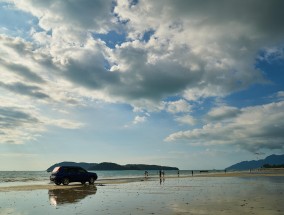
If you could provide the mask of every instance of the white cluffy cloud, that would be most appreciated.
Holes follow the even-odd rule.
[[[186,116],[181,116],[176,118],[175,120],[180,123],[183,124],[194,125],[196,122],[196,120],[194,119],[195,118],[189,115],[184,115]]]
[[[20,9],[30,13],[39,18],[39,26],[46,30],[61,29],[76,29],[85,31],[88,30],[94,30],[102,32],[106,32],[111,27],[110,24],[113,17],[111,14],[112,0],[95,0],[73,1],[67,0],[68,1],[49,0],[49,1],[43,0],[18,0],[14,2],[16,7]]]
[[[175,101],[171,102],[168,102],[164,105],[166,105],[166,110],[171,113],[186,113],[191,111],[191,105],[189,105],[186,101],[182,99],[182,100]]]
[[[83,124],[75,121],[63,119],[52,119],[50,116],[45,118],[44,114],[40,113],[35,107],[26,105],[13,105],[13,107],[11,102],[10,105],[12,106],[4,106],[3,103],[0,107],[0,144],[8,143],[9,144],[19,144],[24,143],[28,141],[32,141],[37,140],[38,136],[47,129],[46,126],[54,126],[67,129],[75,129],[79,128],[83,126]],[[4,103],[8,104],[7,101]]]
[[[205,145],[234,145],[254,152],[262,148],[273,149],[282,149],[283,147],[284,136],[283,131],[284,121],[283,123],[284,115],[284,102],[278,102],[269,104],[245,108],[237,110],[230,108],[216,110],[216,109],[207,114],[209,115],[213,121],[203,126],[204,127],[190,130],[177,132],[170,135],[164,140],[168,141],[174,141],[183,140],[190,144]],[[216,117],[212,119],[212,113]],[[229,117],[230,121],[226,121]],[[224,110],[227,109],[227,112]]]
[[[96,1],[88,0],[75,2],[71,1],[42,1],[28,0],[15,2],[16,7],[32,14],[38,18],[40,27],[44,29],[48,36],[36,38],[43,40],[45,49],[39,49],[38,52],[47,52],[50,56],[50,66],[56,66],[56,63],[61,63],[60,68],[56,68],[60,75],[73,84],[87,89],[96,91],[100,98],[111,98],[112,100],[125,102],[137,106],[144,103],[157,105],[161,101],[169,96],[178,95],[190,100],[195,100],[201,97],[216,96],[224,96],[247,87],[254,83],[261,83],[265,82],[261,72],[255,69],[254,62],[260,49],[264,49],[280,41],[284,32],[283,25],[276,20],[282,20],[283,16],[279,6],[274,2],[254,1],[258,5],[257,9],[252,2],[248,3],[235,1],[231,2],[223,1],[211,2],[171,1],[150,1],[146,0],[140,1],[136,4],[130,1],[118,1],[114,4],[110,1]],[[125,32],[127,39],[113,49],[108,48],[92,37],[93,33],[106,33],[112,30]],[[147,33],[150,34],[148,40],[143,39]],[[111,72],[105,67],[106,61],[109,65]],[[238,16],[241,11],[242,17]]]
[[[213,108],[208,114],[208,118],[211,120],[223,120],[227,119],[234,118],[239,114],[242,112],[237,108],[235,107],[224,106],[220,106],[222,107]]]
[[[133,122],[133,124],[137,124],[145,122],[147,118],[146,116],[136,116]]]
[[[170,81],[157,78],[157,87],[160,83],[159,93],[166,92],[164,86],[168,86],[169,93],[183,93],[184,97],[190,100],[202,97],[227,95],[234,91],[243,89],[253,83],[264,81],[261,73],[254,69],[254,61],[259,50],[281,40],[284,30],[279,21],[283,16],[277,3],[273,2],[269,3],[256,1],[258,8],[251,2],[247,3],[235,1],[200,2],[184,1],[151,1],[145,0],[131,6],[125,1],[118,1],[114,10],[122,20],[127,20],[128,36],[135,41],[119,48],[127,49],[129,53],[133,53],[133,48],[141,52],[142,58],[134,58],[144,63],[128,68],[132,70],[146,68],[148,64],[152,65],[155,72],[155,65],[159,64],[165,60],[176,68],[169,67],[163,68],[163,75],[176,74]],[[136,41],[141,39],[149,30],[154,32],[147,43],[142,45],[148,51],[142,52]],[[124,55],[119,58],[126,59],[128,53],[124,51]],[[152,72],[152,78],[156,75],[162,77],[159,73]],[[178,77],[183,77],[183,83]],[[186,72],[182,74],[184,68]]]

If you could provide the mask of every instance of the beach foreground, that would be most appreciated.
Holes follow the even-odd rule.
[[[24,214],[271,214],[276,215],[284,214],[284,208],[283,204],[284,194],[284,174],[278,172],[277,174],[249,174],[237,173],[217,174],[213,175],[207,174],[191,177],[178,177],[164,178],[152,177],[147,179],[143,178],[130,178],[107,180],[99,180],[94,186],[90,185],[71,184],[68,186],[58,186],[51,184],[0,187],[0,215],[15,214],[19,215]]]

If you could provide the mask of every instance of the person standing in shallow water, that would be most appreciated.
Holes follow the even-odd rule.
[[[178,169],[177,175],[178,173],[178,177],[179,177],[179,173],[180,174]]]
[[[159,170],[159,175],[160,179],[162,176],[162,172],[163,171]]]
[[[148,172],[146,170],[144,174],[145,176],[146,179],[148,176]]]

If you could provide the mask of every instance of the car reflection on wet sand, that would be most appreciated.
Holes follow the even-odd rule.
[[[48,191],[50,204],[54,206],[66,204],[71,204],[76,203],[80,201],[86,197],[90,195],[95,195],[97,190],[96,186],[77,186],[73,188],[71,187],[67,189],[53,189]]]

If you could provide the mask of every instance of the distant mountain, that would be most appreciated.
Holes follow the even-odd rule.
[[[264,159],[259,160],[243,161],[239,163],[238,163],[226,168],[228,170],[246,170],[260,168],[264,165],[266,164],[275,165],[280,165],[284,164],[284,154],[282,155],[274,155],[274,154],[269,156]]]
[[[160,166],[156,165],[152,165],[138,164],[129,164],[125,165],[126,168],[130,170],[162,170],[160,169],[165,170],[178,170],[178,168],[176,167]]]
[[[57,163],[53,165],[47,169],[47,172],[51,172],[55,167],[60,166],[79,166],[87,170],[161,170],[159,169],[168,170],[178,170],[178,168],[176,167],[162,166],[156,165],[136,164],[119,165],[119,164],[107,162],[99,163],[84,163],[68,162],[64,161],[66,162]]]

